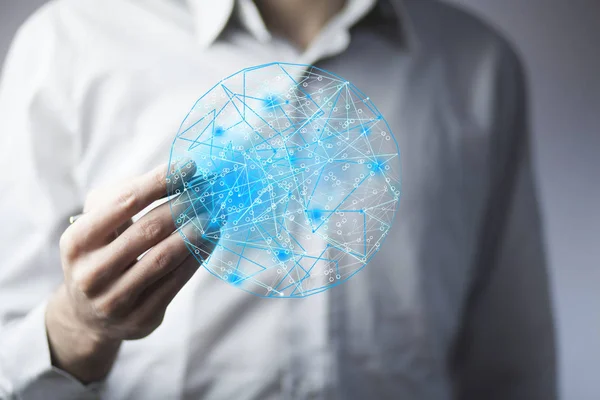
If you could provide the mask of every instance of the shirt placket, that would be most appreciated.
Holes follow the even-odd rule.
[[[292,299],[287,299],[287,316],[283,344],[285,348],[284,376],[282,388],[284,399],[311,399],[332,398],[331,394],[337,385],[336,349],[335,339],[332,335],[336,330],[335,325],[335,311],[331,301],[332,297],[329,290],[320,293],[306,298]],[[316,93],[324,81],[317,81],[316,76],[311,75],[306,79],[299,75],[294,77],[297,83],[295,104],[297,109],[301,108],[301,102],[307,101],[306,93]],[[319,242],[303,240],[303,235],[299,235],[299,227],[292,232],[307,250],[309,254],[319,254],[326,241]],[[299,128],[306,123],[306,117],[294,118]],[[298,111],[296,117],[305,114]],[[302,83],[308,84],[303,87]]]

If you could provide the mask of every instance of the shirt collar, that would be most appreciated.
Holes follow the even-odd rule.
[[[194,20],[195,30],[197,40],[201,47],[205,48],[211,45],[216,39],[225,26],[231,15],[234,7],[235,0],[186,0]]]
[[[216,40],[227,24],[234,12],[245,29],[262,42],[270,40],[271,36],[252,0],[186,0],[193,16],[197,40],[202,48],[207,48]],[[347,4],[341,12],[333,18],[348,29],[364,18],[368,18],[376,23],[382,19],[389,21],[394,28],[394,34],[398,35],[398,43],[409,48],[416,44],[416,38],[402,0],[347,0]]]

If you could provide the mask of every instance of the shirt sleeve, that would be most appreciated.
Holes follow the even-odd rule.
[[[8,54],[0,84],[0,188],[0,251],[2,257],[0,275],[0,398],[39,399],[55,398],[66,399],[97,398],[98,386],[85,386],[64,372],[52,366],[45,327],[45,301],[63,279],[58,247],[59,238],[66,225],[67,217],[80,208],[80,199],[72,172],[75,159],[76,126],[71,99],[73,66],[75,61],[68,51],[60,26],[60,10],[52,4],[45,7],[28,20],[19,31]]]
[[[456,398],[465,400],[478,399],[501,400],[556,399],[555,336],[546,259],[544,253],[542,226],[534,182],[529,137],[526,90],[522,67],[513,51],[507,48],[499,57],[496,78],[496,99],[494,124],[495,134],[491,142],[492,148],[491,191],[484,220],[474,276],[469,297],[463,313],[463,322],[451,359]]]

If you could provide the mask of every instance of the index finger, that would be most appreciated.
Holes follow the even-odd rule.
[[[121,185],[114,190],[107,194],[107,201],[104,206],[91,210],[70,227],[74,230],[72,234],[84,240],[88,246],[96,239],[101,241],[153,202],[184,186],[184,183],[192,179],[196,171],[196,165],[191,159],[176,163],[164,164],[152,170]]]

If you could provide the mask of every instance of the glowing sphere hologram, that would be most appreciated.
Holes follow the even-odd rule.
[[[170,161],[178,165],[167,180],[183,177],[187,180],[183,188],[171,188],[169,194],[175,196],[171,204],[173,218],[190,251],[205,268],[217,277],[254,294],[267,297],[303,297],[320,292],[344,282],[365,266],[379,249],[390,228],[400,201],[400,157],[397,143],[387,123],[370,99],[349,82],[332,73],[310,65],[272,63],[244,69],[220,81],[196,102],[184,120],[172,145]],[[196,236],[217,244],[212,254],[207,254],[190,235]],[[197,165],[193,170],[185,160],[191,160]]]

